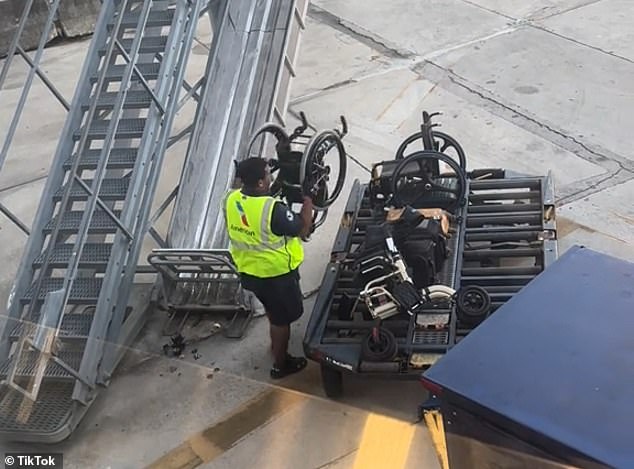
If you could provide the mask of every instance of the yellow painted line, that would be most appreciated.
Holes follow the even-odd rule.
[[[445,437],[444,426],[442,415],[438,409],[433,411],[425,411],[424,416],[425,422],[431,436],[433,445],[442,468],[443,469],[449,469],[448,454]]]
[[[192,436],[160,458],[147,466],[147,469],[193,469],[217,458],[233,447],[248,434],[295,407],[299,403],[304,402],[307,398],[299,394],[276,389],[267,391],[250,401],[218,423]]]
[[[416,429],[416,425],[378,414],[370,414],[366,421],[353,467],[355,469],[399,469],[404,468]]]

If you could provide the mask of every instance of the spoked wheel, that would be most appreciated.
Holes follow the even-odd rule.
[[[475,326],[482,322],[487,316],[491,309],[491,299],[487,291],[478,286],[468,286],[459,290],[456,301],[457,311],[459,320],[464,323],[471,326]]]
[[[392,178],[392,201],[396,207],[413,206],[426,194],[442,194],[454,196],[444,208],[450,211],[464,203],[467,183],[465,173],[455,160],[442,153],[434,151],[418,151],[401,160],[395,169]],[[456,183],[447,185],[441,183],[450,178],[442,178],[434,174],[434,169],[441,161],[453,170]]]
[[[448,134],[439,131],[431,130],[434,146],[434,150],[445,154],[458,162],[463,171],[466,172],[466,156],[463,149],[457,140]],[[396,156],[397,160],[402,159],[417,151],[424,150],[423,137],[422,131],[409,136],[402,142],[397,151]]]
[[[255,132],[252,137],[247,148],[247,154],[253,156],[254,147],[260,138],[264,143],[267,134],[272,135],[275,139],[274,145],[277,158],[271,158],[267,160],[269,165],[271,177],[271,182],[270,195],[274,197],[281,197],[286,198],[289,203],[301,203],[301,191],[299,171],[301,163],[302,155],[302,151],[292,151],[291,144],[294,137],[288,135],[285,129],[274,123],[266,123]]]
[[[259,137],[264,137],[265,134],[272,134],[276,139],[276,149],[281,150],[290,150],[290,139],[284,128],[275,123],[269,122],[266,123],[256,130],[251,139],[247,148],[247,155],[251,155],[251,152],[255,143]]]
[[[314,135],[308,144],[301,163],[300,180],[304,193],[313,195],[314,208],[319,211],[326,210],[337,199],[344,185],[347,166],[345,149],[341,138],[335,131],[327,130]]]

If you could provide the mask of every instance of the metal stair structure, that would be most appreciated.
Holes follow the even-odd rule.
[[[104,0],[95,31],[60,139],[9,301],[7,317],[0,344],[0,439],[34,442],[57,442],[67,437],[77,425],[102,386],[107,384],[126,347],[135,336],[143,320],[143,311],[130,311],[128,303],[143,239],[150,228],[150,212],[173,121],[179,105],[179,95],[198,19],[208,2],[196,0]]]

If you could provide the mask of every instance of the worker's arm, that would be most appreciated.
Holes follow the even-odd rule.
[[[273,233],[279,236],[299,237],[306,239],[310,233],[312,226],[312,199],[305,197],[302,208],[299,214],[294,213],[290,208],[281,202],[276,203],[273,211],[271,223],[271,229]]]
[[[301,234],[300,232],[300,237],[305,240],[308,238],[311,233],[312,228],[313,210],[313,202],[311,197],[305,196],[303,198],[303,204],[300,212],[300,216],[302,220],[303,224]]]

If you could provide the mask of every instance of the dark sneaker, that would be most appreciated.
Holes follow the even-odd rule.
[[[293,357],[288,354],[285,365],[283,368],[272,367],[270,373],[271,379],[280,379],[292,374],[299,372],[307,366],[307,360],[302,357]]]

